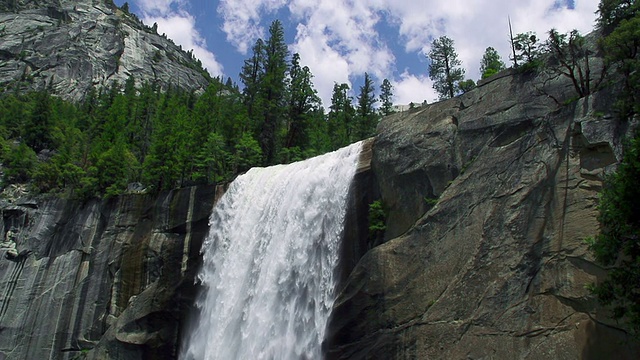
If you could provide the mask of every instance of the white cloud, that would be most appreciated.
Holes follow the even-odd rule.
[[[150,25],[157,23],[159,33],[164,33],[176,43],[182,46],[186,50],[193,50],[194,55],[202,61],[203,65],[208,71],[213,76],[223,75],[223,67],[216,59],[214,53],[209,50],[205,40],[200,34],[196,28],[195,19],[185,8],[187,4],[185,0],[137,0],[137,4],[142,11],[142,20],[145,24]]]
[[[296,36],[290,50],[300,53],[302,62],[310,67],[315,76],[314,82],[324,102],[327,107],[334,82],[346,82],[367,72],[377,79],[388,78],[395,82],[398,102],[421,102],[430,97],[422,95],[428,93],[435,99],[434,91],[425,88],[431,85],[426,73],[414,74],[396,72],[396,58],[379,36],[377,26],[382,21],[389,22],[386,27],[396,31],[389,38],[397,40],[406,53],[397,56],[424,56],[432,40],[440,35],[447,35],[455,41],[457,51],[469,78],[479,79],[479,63],[486,47],[491,46],[497,49],[507,63],[509,49],[507,16],[511,17],[515,33],[529,31],[536,31],[541,39],[546,37],[546,33],[552,26],[563,32],[576,28],[585,34],[593,27],[598,0],[574,1],[575,9],[559,6],[558,0],[479,0],[475,1],[461,0],[423,0],[419,2],[410,0],[221,0],[218,10],[224,21],[222,27],[228,39],[240,52],[245,53],[258,37],[263,37],[265,24],[260,21],[264,16],[286,8],[290,12],[292,20],[298,23]]]
[[[166,15],[170,13],[174,4],[177,6],[181,6],[185,4],[185,0],[137,0],[136,3],[145,13],[149,14],[162,15]]]
[[[223,20],[222,30],[227,34],[227,40],[237,48],[240,53],[245,54],[253,45],[256,39],[263,37],[265,30],[261,23],[261,19],[264,14],[268,14],[286,5],[287,0],[221,0],[218,7],[218,13],[222,16]]]
[[[422,75],[416,76],[405,71],[400,75],[398,79],[393,82],[394,103],[397,104],[406,105],[411,103],[420,104],[425,100],[429,103],[435,101],[438,97],[432,86],[432,82],[427,75]]]
[[[296,42],[292,49],[293,51],[305,55],[301,60],[302,64],[309,67],[314,75],[313,82],[326,110],[329,107],[334,83],[349,83],[349,64],[345,58],[337,51],[331,48],[328,44],[328,37],[321,35],[310,36],[306,26],[299,24],[297,31]]]
[[[340,0],[327,0],[319,2],[315,1],[300,0],[291,2],[289,9],[293,17],[301,22],[298,26],[294,44],[291,46],[292,52],[300,52],[302,62],[309,66],[315,77],[315,84],[326,108],[330,105],[331,92],[334,83],[349,83],[349,77],[355,75],[363,76],[366,71],[376,78],[381,79],[391,74],[395,58],[387,46],[380,41],[375,26],[379,20],[379,15],[374,9],[368,8],[360,3],[350,3]]]

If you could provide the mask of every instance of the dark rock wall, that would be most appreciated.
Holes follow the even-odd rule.
[[[616,121],[610,112],[613,100],[605,91],[573,102],[573,87],[566,79],[506,72],[482,82],[478,88],[460,97],[389,116],[381,121],[373,147],[372,168],[382,200],[389,206],[386,242],[365,253],[344,283],[329,324],[324,348],[327,359],[481,359],[553,359],[640,358],[639,345],[628,342],[627,334],[598,305],[585,286],[604,275],[604,270],[595,264],[583,239],[597,233],[597,200],[604,173],[612,171],[621,157],[621,142],[632,124]]]
[[[380,194],[374,172],[371,169],[371,165],[373,138],[364,141],[362,146],[358,168],[355,175],[349,192],[347,210],[345,221],[343,237],[347,240],[342,242],[342,247],[340,255],[340,259],[338,279],[339,284],[338,289],[342,285],[363,255],[368,251],[380,243],[375,239],[370,239],[369,232],[369,220],[368,215],[369,209],[369,205],[380,198]]]
[[[191,187],[157,195],[127,195],[106,201],[83,204],[65,200],[30,201],[3,204],[1,209],[0,235],[13,243],[20,256],[11,260],[5,258],[6,246],[0,253],[0,358],[17,359],[73,359],[81,355],[97,359],[155,359],[176,357],[180,329],[188,309],[192,305],[195,292],[194,279],[199,263],[199,249],[208,229],[208,218],[217,195],[214,187]]]

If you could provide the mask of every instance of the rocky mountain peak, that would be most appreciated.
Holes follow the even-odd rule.
[[[203,89],[208,83],[209,75],[195,58],[163,35],[157,34],[156,29],[143,25],[136,16],[125,12],[108,0],[85,0],[77,1],[55,0],[14,0],[0,3],[0,90],[17,89],[21,91],[46,89],[71,101],[81,100],[92,86],[107,86],[116,81],[123,83],[132,75],[137,83],[152,82],[165,89],[169,85],[197,91]]]

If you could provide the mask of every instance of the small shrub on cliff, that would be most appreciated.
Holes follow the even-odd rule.
[[[482,59],[480,68],[481,78],[484,79],[493,75],[505,69],[505,63],[501,60],[500,56],[496,50],[492,47],[487,47]]]
[[[514,51],[514,53],[511,59],[514,63],[514,66],[523,72],[534,70],[541,65],[539,60],[540,52],[540,45],[536,33],[530,32],[517,34],[512,40],[512,44]]]
[[[376,200],[369,205],[369,212],[368,216],[369,224],[369,240],[376,240],[383,237],[386,229],[386,224],[387,210],[382,201],[380,200]]]

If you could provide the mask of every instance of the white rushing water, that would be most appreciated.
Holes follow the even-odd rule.
[[[201,313],[197,324],[184,343],[182,359],[252,359],[319,359],[327,320],[334,300],[335,286],[335,272],[346,210],[347,193],[356,169],[360,147],[358,143],[331,153],[293,164],[252,169],[235,180],[216,206],[210,218],[210,232],[203,246],[203,268],[199,276],[206,290],[197,303]]]

